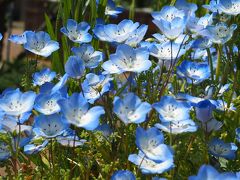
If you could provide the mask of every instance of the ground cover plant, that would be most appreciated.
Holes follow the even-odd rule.
[[[109,21],[125,11],[120,5],[116,5],[112,0],[86,1],[82,0],[76,1],[60,0],[55,23],[45,14],[46,31],[27,30],[21,35],[11,35],[8,40],[24,47],[27,52],[26,70],[18,89],[9,87],[0,94],[0,163],[5,179],[125,179],[174,179],[205,180],[240,179],[240,160],[238,147],[240,143],[240,85],[239,29],[240,0],[213,0],[201,6],[184,0],[173,1],[151,13],[156,33],[146,36],[149,25],[134,21],[134,0],[130,5],[130,17],[114,24]],[[51,66],[39,69],[38,62],[44,59],[51,59]]]

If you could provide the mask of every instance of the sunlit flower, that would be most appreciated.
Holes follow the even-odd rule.
[[[24,44],[24,48],[29,51],[37,55],[41,56],[46,57],[50,56],[53,52],[59,49],[59,43],[55,41],[51,40],[51,39],[48,33],[41,31],[36,33],[31,31],[29,31],[25,34],[26,36],[26,43]]]

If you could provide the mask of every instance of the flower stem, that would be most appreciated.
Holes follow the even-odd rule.
[[[220,82],[219,81],[220,71],[221,65],[221,61],[222,47],[220,44],[218,47],[218,52],[217,50],[218,53],[217,60],[216,75],[216,83]]]

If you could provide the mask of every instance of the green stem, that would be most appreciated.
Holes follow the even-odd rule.
[[[217,59],[218,57],[217,61],[216,74],[216,83],[220,82],[219,81],[220,73],[221,65],[221,61],[222,47],[221,45],[218,45],[218,52],[217,50],[218,54]]]
[[[214,74],[213,65],[211,53],[209,48],[207,48],[208,59],[210,67],[211,74],[211,78],[213,82],[214,80]]]
[[[136,3],[135,0],[132,0],[131,7],[130,5],[129,19],[130,19],[134,20],[135,6]]]

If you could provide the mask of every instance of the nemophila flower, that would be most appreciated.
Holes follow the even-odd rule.
[[[35,86],[39,85],[40,86],[47,82],[51,82],[56,76],[56,72],[52,71],[48,68],[43,68],[42,70],[33,74],[33,85]]]
[[[179,10],[173,6],[164,6],[160,12],[154,12],[152,13],[152,17],[154,18],[153,22],[161,31],[166,37],[172,40],[176,39],[179,35],[183,33],[186,26],[187,21],[187,17],[183,10]]]
[[[160,174],[169,170],[174,167],[173,159],[171,158],[167,159],[164,161],[154,161],[149,158],[147,158],[143,152],[139,151],[139,154],[130,154],[128,158],[128,160],[138,166],[138,167],[144,175],[145,174]]]
[[[183,120],[190,119],[189,111],[190,111],[191,106],[188,102],[180,101],[176,100],[174,97],[170,96],[163,96],[159,102],[153,104],[153,108],[159,113],[159,119],[163,122],[175,122]]]
[[[18,134],[24,132],[26,135],[31,136],[32,126],[27,125],[23,125],[20,121],[20,123],[18,122],[16,117],[12,116],[7,116],[8,115],[4,116],[4,117],[0,119],[0,130],[5,133],[11,132],[12,133],[14,132]]]
[[[170,41],[167,42],[159,44],[154,44],[149,48],[150,54],[151,55],[159,59],[159,61],[165,62],[163,63],[168,67],[176,60],[180,58],[180,57],[186,53],[186,52],[190,47],[190,45],[182,45],[181,47],[181,43],[178,43],[172,42],[172,46]]]
[[[226,158],[227,159],[235,159],[236,155],[237,154],[235,154],[238,148],[234,143],[226,143],[222,140],[215,138],[211,140],[209,144],[209,153],[213,155],[213,156]]]
[[[136,177],[135,176],[131,171],[127,170],[117,170],[119,171],[115,171],[113,175],[111,176],[111,180],[136,180]]]
[[[173,159],[173,155],[172,151],[170,147],[164,144],[164,137],[161,131],[154,127],[147,129],[149,130],[144,130],[143,128],[139,127],[136,130],[136,144],[140,151],[142,151],[145,155],[146,157],[155,161],[162,162],[166,161],[170,159]]]
[[[36,33],[31,31],[29,31],[25,34],[26,36],[26,43],[24,44],[24,48],[29,51],[37,55],[41,56],[46,57],[50,56],[53,52],[59,49],[59,43],[55,41],[51,40],[51,39],[48,33],[41,31]]]
[[[57,92],[53,94],[50,94],[40,93],[36,98],[34,106],[34,109],[43,114],[48,115],[60,112],[61,110],[61,109],[57,102],[59,100],[64,98],[61,93]]]
[[[101,134],[106,138],[108,138],[113,132],[113,131],[108,124],[102,124],[98,126],[95,130],[97,132],[103,133]]]
[[[119,24],[109,24],[105,25],[101,24],[97,24],[93,30],[93,31],[97,38],[101,40],[101,41],[105,41],[113,43],[123,43],[130,37],[131,33],[132,33],[139,27],[139,23],[138,22],[134,23],[133,21],[127,19],[123,19]]]
[[[65,118],[61,115],[60,114],[44,115],[41,114],[41,115],[35,117],[34,121],[33,130],[33,131],[37,137],[52,138],[54,138],[63,134],[69,127],[69,125]]]
[[[24,93],[22,92],[18,89],[14,90],[10,90],[5,92],[4,93],[0,99],[0,109],[5,112],[4,113],[8,115],[19,116],[23,114],[24,113],[30,112],[32,110],[36,95],[35,93],[31,91],[25,92]]]
[[[214,0],[211,0],[209,4],[204,5],[202,6],[210,11],[213,12],[223,13],[218,9],[218,1]]]
[[[219,173],[215,168],[210,165],[205,165],[205,164],[200,167],[200,168],[197,175],[196,176],[192,176],[188,177],[188,180],[231,180],[238,180],[240,178],[240,174],[238,173],[229,172]]]
[[[177,0],[175,4],[175,7],[180,10],[184,10],[188,17],[195,16],[195,10],[196,12],[198,8],[196,4],[187,2],[186,0]]]
[[[201,128],[206,132],[216,131],[220,129],[221,129],[221,128],[223,125],[223,123],[219,121],[218,121],[215,119],[211,119],[205,122],[202,122],[201,124]]]
[[[112,0],[108,0],[107,3],[105,10],[105,15],[111,16],[112,17],[116,17],[123,12],[123,8],[119,7],[116,7],[116,5],[114,1]]]
[[[183,44],[183,48],[186,46],[184,46],[189,39],[189,36],[185,34],[182,34],[178,36],[173,42],[180,45],[181,44]],[[170,42],[170,41],[165,35],[158,33],[154,33],[156,34],[152,34],[152,35],[155,39],[157,43],[161,44],[166,42]]]
[[[200,60],[198,59],[202,60],[206,57],[204,56],[207,56],[207,50],[205,49],[194,49],[192,53],[191,51],[191,59],[194,60]],[[206,64],[208,63],[203,62]]]
[[[240,127],[235,129],[236,134],[236,138],[239,143],[240,141]]]
[[[48,140],[44,140],[42,144],[36,144],[38,145],[34,144],[28,144],[24,146],[24,153],[29,155],[34,154],[36,154],[44,149],[47,145],[49,141]]]
[[[194,121],[193,121],[190,119],[186,120],[183,120],[175,122],[164,122],[155,124],[155,128],[156,127],[162,130],[163,131],[174,134],[178,134],[188,132],[193,132],[197,131],[197,127],[198,128]]]
[[[224,84],[226,85],[222,85],[219,90],[217,96],[219,97],[224,96],[222,95],[230,89],[230,84]]]
[[[90,103],[94,103],[94,101],[101,97],[104,93],[109,91],[110,87],[110,82],[113,78],[107,75],[98,75],[91,73],[90,73],[86,75],[86,78],[82,84],[82,88],[84,95],[84,96]]]
[[[94,130],[99,124],[99,122],[100,116],[104,114],[105,112],[102,106],[95,106],[91,108],[89,108],[89,104],[82,94],[74,93],[68,99],[64,99],[59,101],[58,102],[61,108],[62,112],[64,116],[67,120],[70,123],[76,126],[84,128],[88,130]]]
[[[106,71],[106,73],[112,74],[116,73],[119,74],[125,72],[135,72],[140,73],[147,70],[151,67],[152,63],[149,59],[149,53],[147,49],[145,48],[137,48],[135,49],[125,44],[122,44],[117,46],[116,53],[110,55],[110,60],[107,61],[102,64],[102,68]]]
[[[228,106],[228,103],[223,100],[220,99],[218,100],[213,101],[215,100],[211,100],[211,103],[215,105],[216,106],[216,110],[223,111],[230,111],[228,110],[232,111],[236,111],[236,108],[233,103],[230,103]]]
[[[192,46],[192,48],[197,49],[197,48],[204,49],[210,48],[212,45],[212,41],[209,39],[205,37],[201,38],[199,38],[193,41]]]
[[[177,74],[182,78],[186,78],[187,82],[191,84],[191,83],[196,84],[198,84],[207,79],[210,77],[210,69],[208,64],[202,63],[193,62],[185,60],[177,67]]]
[[[103,59],[104,55],[103,53],[99,51],[95,51],[93,47],[89,44],[83,44],[79,47],[74,47],[71,49],[75,56],[77,56],[84,61],[84,65],[88,68],[96,68]]]
[[[83,75],[85,71],[85,67],[84,62],[80,57],[76,56],[70,56],[67,61],[65,65],[65,71],[68,76],[73,78],[80,79],[82,75]]]
[[[218,10],[219,10],[226,14],[231,15],[235,15],[235,16],[239,14],[240,14],[240,1],[238,0],[219,0],[217,6]]]
[[[146,119],[147,113],[151,110],[151,106],[150,104],[146,102],[142,102],[140,98],[133,93],[128,93],[121,99],[120,97],[116,96],[115,96],[113,104],[114,106],[113,110],[120,120],[126,124],[133,123],[141,123],[145,121]]]
[[[0,142],[0,161],[3,161],[7,159],[11,156],[10,147],[4,142]]]
[[[71,135],[67,136],[59,136],[56,138],[57,142],[61,144],[63,146],[72,147],[76,147],[81,146],[87,141],[84,139],[80,139],[78,136],[74,135]]]
[[[41,87],[40,85],[39,94],[53,94],[57,92],[61,94],[63,98],[64,97],[67,97],[67,87],[63,85],[62,86],[58,88],[59,89],[53,92],[53,90],[51,89],[55,88],[56,84],[54,85],[53,83],[48,82],[44,83]]]
[[[148,27],[147,25],[141,25],[141,26],[131,33],[129,37],[125,42],[125,44],[127,44],[133,47],[136,47],[143,39],[147,31]]]
[[[53,94],[63,88],[67,86],[64,85],[66,85],[68,78],[69,80],[69,76],[67,73],[63,75],[60,79],[58,83],[53,86],[50,90],[51,93]]]
[[[81,22],[78,24],[75,20],[71,19],[69,19],[68,18],[66,27],[63,27],[59,30],[64,34],[72,41],[78,43],[86,43],[91,42],[92,38],[92,35],[89,33],[88,32],[90,28],[90,25],[86,22]]]
[[[199,18],[197,17],[190,17],[187,24],[187,27],[191,32],[199,34],[197,33],[199,32],[205,28],[207,27],[205,26],[211,25],[213,22],[213,15],[207,14],[204,16]]]
[[[237,28],[237,26],[236,24],[232,24],[229,28],[225,23],[222,22],[215,25],[210,25],[206,27],[206,28],[199,32],[199,34],[210,39],[213,43],[222,44],[224,44],[232,38],[234,32]]]
[[[25,44],[27,42],[26,33],[30,32],[31,33],[35,33],[31,31],[24,31],[22,34],[18,35],[15,34],[11,35],[10,36],[8,40],[14,43],[19,44]]]
[[[50,83],[45,83],[40,89],[40,93],[37,95],[34,106],[34,109],[43,114],[48,115],[60,112],[61,109],[57,102],[61,99],[67,98],[67,93],[66,88],[63,88],[53,93],[51,93],[51,88],[55,86],[54,85]]]
[[[205,100],[205,99],[198,97],[192,96],[186,93],[179,93],[175,96],[178,97],[176,99],[183,101],[188,101],[191,105],[192,106],[196,106],[198,102],[199,103],[201,101]]]
[[[3,37],[1,33],[0,34],[0,41],[1,41]]]
[[[209,100],[203,100],[199,102],[195,105],[196,117],[197,119],[202,122],[206,122],[212,119],[213,117],[213,110],[217,107]]]

